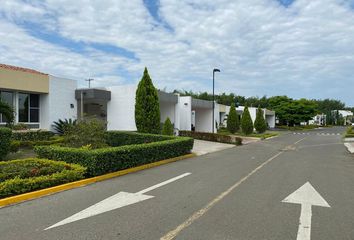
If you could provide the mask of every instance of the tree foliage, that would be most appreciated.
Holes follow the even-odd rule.
[[[241,129],[244,134],[248,135],[252,133],[253,133],[253,127],[254,129],[253,123],[251,118],[250,113],[247,106],[245,106],[242,116],[241,121]]]
[[[264,133],[266,131],[267,127],[266,120],[265,122],[264,114],[263,110],[259,107],[257,110],[255,122],[254,121],[254,126],[257,132],[260,133]]]
[[[2,101],[1,100],[0,98],[0,114],[2,114],[3,118],[4,116],[8,125],[12,124],[14,120],[14,111],[12,107],[6,103]]]
[[[160,134],[160,114],[158,93],[156,88],[154,86],[148,72],[147,68],[145,68],[142,79],[139,83],[136,91],[135,114],[135,121],[138,132],[147,133]]]
[[[235,105],[236,104],[232,103],[230,109],[227,119],[227,128],[229,132],[233,134],[239,130],[240,125],[236,110]]]
[[[165,135],[172,135],[174,134],[174,130],[173,125],[170,120],[168,116],[163,125],[162,134]]]

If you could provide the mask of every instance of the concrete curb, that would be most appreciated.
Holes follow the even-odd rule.
[[[349,143],[344,143],[344,144],[347,148],[350,153],[353,154],[354,152],[354,142],[353,144]]]
[[[18,203],[29,200],[31,200],[63,191],[72,189],[88,185],[97,182],[102,181],[132,173],[151,168],[159,166],[177,161],[186,159],[198,156],[193,153],[189,154],[156,162],[143,165],[115,172],[99,176],[81,180],[73,182],[52,187],[18,195],[2,199],[0,199],[0,208],[10,205]]]

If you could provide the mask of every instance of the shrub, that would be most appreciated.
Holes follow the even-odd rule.
[[[55,136],[48,140],[38,141],[19,141],[20,145],[20,147],[26,147],[31,148],[35,146],[45,145],[49,145],[60,144],[64,143],[64,139],[63,137]]]
[[[21,145],[21,142],[16,140],[12,140],[10,144],[10,152],[14,153],[17,152],[18,152],[19,149]]]
[[[4,162],[0,162],[0,198],[6,197],[36,190],[45,188],[78,180],[84,178],[85,168],[75,164],[70,164],[63,162],[31,158],[29,159],[15,160]]]
[[[67,129],[71,128],[76,125],[77,121],[76,119],[74,120],[70,119],[66,119],[62,120],[60,118],[57,122],[53,122],[53,127],[56,132],[60,135],[63,135]]]
[[[212,133],[203,132],[187,131],[179,131],[180,136],[184,136],[191,137],[197,139],[208,141],[218,142],[225,143],[240,145],[242,145],[242,138],[236,137],[234,137],[227,135]]]
[[[22,123],[18,123],[11,126],[11,127],[14,131],[23,130],[27,130],[28,128],[26,124]]]
[[[7,125],[11,126],[14,120],[14,111],[12,107],[6,103],[4,102],[0,99],[0,114],[2,114],[4,118],[5,117]]]
[[[110,147],[92,150],[53,146],[39,146],[35,147],[35,152],[42,158],[46,158],[63,161],[70,163],[76,163],[81,165],[87,167],[87,176],[95,176],[128,168],[137,166],[149,163],[190,153],[193,146],[193,138],[183,138],[175,137],[174,139],[144,144],[122,146],[118,147]]]
[[[123,131],[109,131],[107,132],[106,133],[106,142],[109,146],[114,147],[125,145],[139,144],[155,142],[174,139],[174,137],[170,136],[151,134],[146,133],[142,133]]]
[[[79,122],[71,127],[66,129],[64,136],[64,144],[69,147],[80,147],[88,145],[91,145],[92,148],[98,148],[106,146],[105,141],[105,125],[102,121],[95,119],[86,119]]]
[[[253,133],[253,124],[247,105],[244,109],[241,120],[241,129],[244,134],[248,135],[252,133]]]
[[[11,139],[12,133],[11,129],[7,128],[0,127],[0,160],[3,160],[10,151],[11,147]]]
[[[239,130],[240,125],[238,116],[235,108],[235,104],[233,103],[232,102],[231,107],[228,115],[227,122],[227,128],[229,132],[233,134]]]
[[[173,125],[170,120],[168,116],[167,118],[163,125],[162,132],[163,135],[174,135],[174,130]]]
[[[260,107],[257,109],[256,118],[254,124],[254,126],[257,132],[260,133],[264,133],[266,131],[267,127],[266,121],[265,121],[263,113],[263,111]]]
[[[138,85],[136,92],[135,113],[135,121],[138,132],[147,133],[160,134],[160,114],[158,93],[156,89],[153,84],[148,72],[147,68],[145,68],[143,76],[141,80]]]
[[[24,141],[43,141],[50,140],[54,135],[54,133],[49,131],[45,131],[39,130],[36,131],[30,130],[26,131],[13,131],[12,138],[13,140]]]

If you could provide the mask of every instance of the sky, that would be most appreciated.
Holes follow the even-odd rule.
[[[78,80],[80,87],[88,86],[84,79],[93,78],[92,87],[102,87],[116,85],[135,84],[139,81],[146,66],[156,87],[168,91],[175,89],[212,92],[212,68],[219,68],[222,72],[216,73],[215,84],[216,93],[226,92],[246,96],[264,96],[287,95],[293,98],[332,98],[341,100],[349,106],[354,106],[354,0],[182,0],[12,0],[0,0],[0,63],[32,68],[49,74]]]

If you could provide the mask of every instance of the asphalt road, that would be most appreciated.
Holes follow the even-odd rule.
[[[349,154],[341,142],[341,136],[336,134],[344,132],[342,127],[281,135],[279,137],[190,159],[177,162],[49,196],[0,209],[0,240],[83,239],[189,239],[194,240],[217,239],[246,240],[250,239],[265,240],[311,239],[326,240],[354,240],[354,157]],[[154,197],[143,201],[90,217],[46,230],[43,230],[119,192],[135,193],[185,173],[191,174],[143,193]],[[311,236],[298,236],[299,222],[300,215],[309,216],[306,212],[301,213],[302,205],[281,202],[288,196],[308,181],[331,207],[312,206],[312,215]]]

